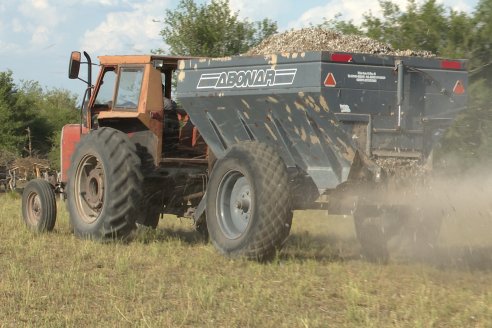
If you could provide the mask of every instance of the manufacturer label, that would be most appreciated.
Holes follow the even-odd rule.
[[[244,88],[250,88],[274,86],[292,85],[295,79],[297,69],[254,69],[256,70],[231,71],[216,73],[207,73],[201,75],[196,89],[221,89]]]
[[[351,113],[351,109],[349,105],[347,104],[340,104],[340,112],[343,113]]]
[[[364,71],[358,71],[357,74],[348,74],[348,78],[350,79],[354,79],[358,82],[361,82],[376,83],[380,80],[385,80],[386,76],[379,75],[378,76],[376,72]]]

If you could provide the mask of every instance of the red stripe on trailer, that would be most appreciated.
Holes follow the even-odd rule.
[[[441,68],[446,69],[451,69],[460,70],[464,67],[462,67],[462,63],[459,61],[446,60],[442,60],[441,63]]]
[[[348,54],[340,53],[333,53],[331,56],[331,60],[335,62],[352,62],[353,60],[353,59],[352,55]]]
[[[335,87],[336,85],[336,81],[334,76],[333,73],[329,72],[324,82],[324,85],[328,87]]]

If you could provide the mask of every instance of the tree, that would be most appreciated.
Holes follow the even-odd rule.
[[[471,38],[471,77],[475,82],[474,94],[473,96],[475,105],[481,107],[492,107],[492,103],[490,95],[492,91],[492,0],[481,0],[478,4],[473,20],[473,34]]]
[[[446,48],[449,41],[448,35],[451,21],[444,6],[436,3],[436,0],[427,0],[420,5],[417,4],[415,0],[408,0],[406,10],[401,12],[399,6],[390,1],[381,1],[380,4],[383,14],[383,19],[375,17],[371,14],[366,14],[362,27],[367,31],[366,36],[390,43],[394,48],[401,49],[410,49],[427,50],[439,54]],[[453,16],[458,14],[453,12]]]
[[[51,158],[53,167],[58,167],[59,141],[60,131],[64,124],[78,121],[79,114],[76,108],[76,96],[65,90],[57,89],[44,91],[38,82],[32,81],[23,81],[19,87],[13,81],[12,71],[0,72],[0,154],[13,154],[17,156],[26,155],[32,155]],[[31,142],[27,141],[29,136]]]
[[[492,0],[481,0],[478,4],[473,20],[474,24],[473,47],[472,53],[475,64],[478,67],[489,64],[492,64]]]
[[[60,153],[61,130],[65,124],[72,123],[78,123],[80,120],[80,112],[77,107],[77,96],[66,90],[60,89],[54,89],[45,92],[44,96],[44,100],[41,107],[41,113],[47,120],[51,127],[51,133],[49,136],[49,141],[50,149],[47,155],[53,168],[59,169]]]
[[[383,14],[383,18],[374,17],[371,12],[370,12],[364,16],[364,20],[361,26],[367,36],[376,40],[394,45],[398,39],[399,21],[399,17],[401,16],[401,12],[398,6],[391,1],[380,1],[380,6]]]
[[[238,13],[230,9],[228,0],[213,0],[208,4],[199,5],[193,0],[181,0],[175,10],[167,10],[164,21],[164,27],[160,33],[164,41],[169,47],[169,54],[174,55],[204,56],[217,57],[236,55],[246,52],[249,48],[257,44],[267,37],[277,32],[277,24],[267,19],[253,23],[247,20],[242,20],[238,17]],[[164,49],[156,49],[155,53],[166,53]]]
[[[31,116],[29,115],[30,105],[20,94],[13,81],[12,72],[8,71],[6,72],[0,72],[0,148],[10,152],[20,154],[24,145],[26,138],[26,128],[28,127]]]
[[[444,36],[446,42],[443,43],[439,51],[443,56],[451,58],[471,58],[471,46],[473,31],[473,19],[467,13],[451,10],[447,19],[447,31]]]
[[[32,146],[34,153],[43,157],[48,157],[52,167],[57,168],[59,167],[60,142],[61,130],[66,123],[75,123],[79,121],[79,112],[77,109],[77,96],[66,90],[60,89],[44,90],[37,81],[24,81],[19,89],[19,93],[25,100],[25,102],[30,104],[32,117],[29,126],[31,133]]]
[[[341,19],[342,13],[337,13],[334,18],[330,19],[326,19],[320,26],[320,27],[336,31],[345,34],[362,35],[363,33],[360,27],[354,24],[352,20],[346,21]]]
[[[450,29],[449,35],[453,40],[455,46],[451,48],[455,55],[469,58],[469,109],[462,114],[450,130],[443,141],[444,150],[448,153],[457,154],[462,168],[473,164],[492,161],[492,36],[492,0],[480,0],[471,18],[463,17],[463,15],[451,15],[451,19],[454,23],[455,30]]]
[[[18,102],[22,104],[22,107],[26,108],[29,117],[25,120],[24,134],[26,137],[28,128],[30,141],[28,146],[28,140],[25,140],[23,145],[22,154],[32,156],[32,155],[41,156],[45,155],[50,150],[51,146],[49,138],[52,132],[52,128],[46,117],[41,113],[40,106],[44,98],[43,90],[38,82],[30,81],[25,81],[17,89]]]

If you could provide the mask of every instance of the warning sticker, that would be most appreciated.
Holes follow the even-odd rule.
[[[378,76],[376,72],[362,71],[358,71],[357,74],[348,74],[348,78],[350,79],[354,79],[358,82],[361,82],[376,83],[380,80],[385,80],[386,76],[379,75]]]
[[[336,81],[334,76],[333,73],[329,72],[324,82],[324,85],[328,87],[335,87],[336,85]]]
[[[461,95],[465,93],[465,89],[462,82],[459,80],[458,80],[455,85],[453,89],[453,92],[458,95]]]

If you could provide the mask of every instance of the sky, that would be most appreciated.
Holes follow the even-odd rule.
[[[139,54],[150,53],[150,49],[166,48],[159,33],[162,28],[166,10],[175,8],[180,0],[0,0],[0,71],[12,70],[15,82],[34,80],[39,82],[45,89],[63,88],[80,95],[84,87],[82,82],[68,79],[68,64],[70,52],[74,50],[87,51],[97,63],[97,55]],[[353,20],[354,24],[361,22],[363,14],[370,12],[376,16],[380,14],[378,0],[230,0],[230,5],[234,11],[238,11],[240,17],[253,21],[262,19],[266,17],[277,22],[280,31],[317,24],[342,13],[342,19]],[[472,12],[479,0],[438,0],[438,2],[456,10]],[[407,0],[392,0],[404,8]],[[205,0],[196,0],[198,4]]]

